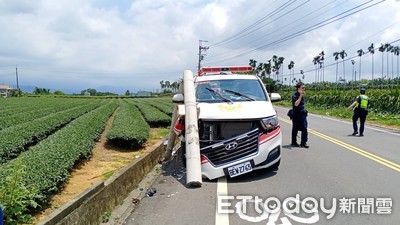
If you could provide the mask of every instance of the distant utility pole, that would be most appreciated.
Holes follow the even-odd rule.
[[[16,77],[17,89],[18,93],[19,91],[19,87],[18,74],[18,69],[16,64]]]
[[[203,47],[202,44],[204,42],[209,42],[205,40],[199,40],[199,54],[198,67],[198,71],[200,70],[201,66],[201,62],[204,58],[204,55],[206,55],[202,53],[209,49],[209,47]]]

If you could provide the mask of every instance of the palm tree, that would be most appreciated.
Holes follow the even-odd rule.
[[[324,58],[325,54],[324,51],[321,51],[320,55],[319,53],[320,59],[320,68],[322,68],[322,81],[324,81]]]
[[[280,69],[283,63],[285,58],[283,57],[279,57],[278,60],[278,71]],[[282,68],[282,83],[283,81],[283,66]]]
[[[336,65],[336,84],[338,81],[338,61],[340,53],[338,52],[334,52],[333,55],[335,57]]]
[[[387,74],[389,78],[389,52],[391,52],[393,48],[393,46],[388,43],[385,44],[387,55]],[[393,55],[392,58],[392,74],[391,78],[393,79]]]
[[[374,78],[374,54],[375,50],[374,45],[372,42],[371,44],[368,48],[368,52],[370,52],[372,56],[372,81]]]
[[[164,81],[163,80],[161,81],[160,82],[161,89],[164,89],[165,87]]]
[[[302,70],[300,70],[300,73],[302,76],[303,81],[305,78],[304,71]]]
[[[171,84],[170,81],[165,81],[165,86],[167,89],[171,88]]]
[[[396,47],[393,47],[392,51],[395,56],[397,56],[397,76],[396,76],[398,79],[399,75],[399,61],[400,47],[398,46],[394,46]]]
[[[257,61],[253,59],[250,59],[249,65],[252,67],[253,71],[254,72],[255,72],[257,63]]]
[[[382,52],[382,76],[381,74],[382,77],[381,78],[383,79],[384,74],[383,76],[384,70],[384,57],[383,53],[386,49],[385,45],[381,43],[381,45],[378,50],[381,52]]]
[[[320,57],[318,64],[319,64],[319,82],[324,81],[323,68],[323,62]],[[322,73],[321,71],[322,68]]]
[[[263,64],[263,68],[266,74],[268,74],[269,79],[271,75],[271,68],[272,70],[271,65],[271,60],[268,60],[268,63],[265,63]]]
[[[354,73],[354,67],[355,61],[353,60],[351,60],[352,66],[352,80],[356,81],[356,79]]]
[[[343,77],[344,81],[346,81],[345,72],[345,67],[344,58],[347,57],[347,52],[346,54],[345,50],[342,50],[340,53],[340,58],[342,59],[343,63],[343,73],[344,79]]]
[[[294,70],[295,62],[293,61],[289,62],[292,64],[292,75],[294,79]]]
[[[365,53],[362,49],[358,49],[360,50],[357,50],[357,53],[360,58],[359,67],[359,80],[360,82],[361,74],[361,58],[364,53],[365,55]]]
[[[264,75],[263,68],[263,63],[259,63],[259,64],[256,68],[256,72],[257,76],[261,77],[261,79]]]
[[[171,87],[174,93],[175,92],[178,90],[179,86],[179,83],[180,82],[176,81],[171,84]]]
[[[292,61],[290,61],[289,65],[288,63],[289,75],[289,82],[291,82],[291,77],[293,67],[294,69],[294,64],[296,64]],[[294,72],[293,70],[293,74],[294,76]],[[289,84],[290,86],[290,83]]]
[[[275,72],[276,78],[277,81],[278,79],[279,70],[278,61],[278,56],[274,55],[273,54],[272,61],[274,64],[272,67],[272,71]]]
[[[318,65],[320,61],[320,56],[318,56],[320,55],[316,56],[312,59],[314,60],[312,61],[315,66],[315,83],[319,82],[318,81],[318,76],[319,70]]]

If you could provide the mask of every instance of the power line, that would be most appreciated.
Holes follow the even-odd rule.
[[[333,19],[336,17],[346,13],[361,6],[361,5],[360,5],[344,12],[328,19],[309,27],[303,30],[290,35],[282,39],[268,44],[260,47],[255,50],[259,50],[264,49],[266,48],[286,41],[299,36],[301,35],[317,29],[323,27],[332,23],[340,20],[347,17],[359,12],[386,1],[387,0],[381,0],[380,2],[370,5],[349,14],[343,16],[336,19]],[[374,0],[370,0],[369,2],[373,1]],[[362,5],[367,4],[367,3],[362,4]],[[331,20],[333,21],[328,21]]]
[[[248,35],[257,31],[263,27],[264,27],[274,22],[290,13],[298,9],[302,6],[306,4],[306,3],[310,1],[309,0],[305,2],[291,10],[277,18],[273,20],[272,20],[266,24],[263,25],[254,30],[251,31],[247,33],[233,39],[228,42],[227,43],[237,40]]]
[[[286,31],[291,29],[289,28],[286,30],[281,30],[291,25],[293,26],[291,27],[299,27],[302,25],[325,13],[328,11],[338,7],[346,1],[340,3],[340,4],[335,6],[334,8],[326,10],[321,12],[321,10],[321,9],[326,7],[335,2],[337,0],[334,0],[326,4],[321,7],[314,10],[310,13],[300,19],[295,18],[297,19],[295,21],[291,22],[284,26],[281,26],[280,29],[282,32],[274,36],[278,39],[280,35],[285,34],[288,32]],[[296,22],[298,22],[307,17],[317,12],[320,12],[318,15],[300,24],[296,25]],[[227,54],[227,53],[223,53],[219,55],[214,55],[207,58],[209,59],[219,58],[217,57],[225,58]],[[263,41],[265,40],[259,40],[264,38],[264,36],[261,37],[257,39],[253,40],[252,41],[252,45],[257,44],[261,42],[254,42],[258,40],[265,42]],[[274,34],[272,31],[271,34]],[[232,53],[228,54],[231,55],[232,55]]]
[[[254,29],[256,30],[248,31],[250,30],[268,19],[273,16],[285,9],[285,7],[289,6],[298,0],[290,0],[282,5],[272,12],[249,26],[240,31],[233,35],[225,39],[210,46],[210,47],[219,46],[229,43],[235,40],[239,39],[252,33],[261,28]],[[268,25],[269,23],[265,24]]]
[[[369,39],[378,34],[379,34],[393,26],[399,23],[400,23],[400,20],[396,22],[378,31],[367,37],[363,38],[363,39],[344,48],[342,49],[348,49],[362,42],[367,40],[368,39]],[[333,58],[333,55],[328,55],[330,56],[325,57],[325,60],[332,58]],[[365,54],[369,53],[370,52],[365,52]],[[396,41],[392,42],[390,43],[395,43]],[[377,47],[376,49],[378,49]],[[306,66],[305,68],[307,68]]]
[[[345,13],[347,13],[373,1],[374,0],[371,0],[343,12],[335,16],[329,18],[321,22],[315,24],[300,31],[291,34],[279,40],[274,41],[264,45],[251,50],[245,51],[239,54],[237,54],[228,58],[229,59],[231,59],[239,57],[250,53],[258,50],[262,50],[267,48],[284,42],[304,34],[325,26],[359,12],[386,1],[387,0],[382,0],[378,2],[355,11],[348,14]],[[340,16],[344,14],[347,14],[343,16]]]

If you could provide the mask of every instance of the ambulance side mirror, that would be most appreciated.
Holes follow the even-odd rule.
[[[271,102],[274,102],[282,100],[281,99],[281,95],[278,93],[271,93],[270,96]]]
[[[175,94],[172,98],[172,101],[177,104],[183,104],[184,102],[184,97],[182,93],[177,93],[179,94]]]

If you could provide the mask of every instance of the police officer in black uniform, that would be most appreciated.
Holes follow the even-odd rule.
[[[359,135],[360,137],[364,136],[364,126],[368,112],[367,108],[368,106],[369,101],[368,96],[365,95],[366,90],[362,87],[360,90],[360,95],[356,97],[355,101],[348,107],[349,110],[353,110],[353,115],[352,119],[353,123],[353,131],[352,135],[354,136],[358,134],[358,129],[357,122],[359,118],[360,120],[360,126]]]
[[[307,129],[308,125],[307,120],[307,111],[304,106],[305,102],[305,88],[304,83],[300,82],[296,84],[296,92],[293,94],[292,99],[292,107],[293,111],[292,122],[292,132],[291,145],[294,147],[299,147],[310,148],[307,144],[308,138],[308,133]],[[297,142],[297,135],[298,131],[301,131],[301,141],[300,146]]]

